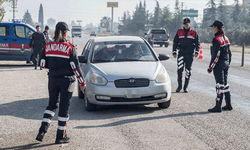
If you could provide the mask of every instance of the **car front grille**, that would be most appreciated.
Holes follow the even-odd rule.
[[[149,79],[141,78],[131,78],[127,79],[123,79],[115,80],[114,82],[116,87],[119,88],[126,88],[141,87],[145,87],[149,86]]]
[[[132,98],[116,97],[111,97],[111,98],[110,100],[106,100],[96,99],[97,101],[108,102],[139,102],[146,101],[144,102],[149,101],[151,101],[163,99],[167,98],[168,94],[166,93],[165,97],[156,98],[153,96],[147,96],[139,98]]]

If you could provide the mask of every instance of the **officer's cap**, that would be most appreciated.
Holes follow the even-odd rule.
[[[223,22],[216,20],[215,20],[213,24],[208,27],[211,27],[216,26],[218,28],[222,28],[223,24]]]
[[[64,22],[58,22],[56,25],[56,30],[66,31],[66,30],[70,31],[67,24]]]
[[[183,23],[183,24],[187,24],[191,22],[189,18],[184,18]]]

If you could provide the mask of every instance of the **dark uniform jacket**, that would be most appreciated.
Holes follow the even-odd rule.
[[[45,37],[45,42],[48,43],[49,41],[49,36],[47,31],[45,30],[43,33]]]
[[[212,72],[211,71],[215,68],[220,69],[225,69],[230,64],[231,60],[231,56],[230,43],[229,39],[225,36],[224,37],[222,31],[218,31],[213,39],[210,51],[211,51],[211,60],[210,62],[208,71]]]
[[[195,48],[195,53],[198,54],[199,54],[200,44],[199,38],[197,32],[193,30],[190,29],[190,27],[187,31],[184,27],[183,29],[178,30],[175,36],[173,43],[173,54],[177,54],[177,49],[179,49],[179,54],[184,55],[193,55]]]
[[[42,32],[36,33],[38,32],[34,32],[31,37],[29,45],[31,49],[32,46],[42,46],[42,48],[45,44],[45,38],[43,33]]]
[[[41,65],[40,67],[49,69],[49,77],[64,77],[76,75],[77,78],[80,84],[83,85],[85,84],[82,71],[79,65],[79,63],[74,46],[66,41],[64,38],[62,41],[58,42],[50,42],[46,44],[44,48],[44,52],[41,57]]]

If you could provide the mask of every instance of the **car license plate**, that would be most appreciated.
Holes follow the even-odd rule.
[[[141,94],[140,89],[132,89],[130,90],[126,90],[125,92],[125,96],[123,97],[128,98],[141,98]]]

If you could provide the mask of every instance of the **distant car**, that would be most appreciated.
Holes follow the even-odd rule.
[[[95,32],[91,32],[89,36],[89,38],[91,38],[96,37],[96,33]]]
[[[95,110],[97,105],[114,105],[137,104],[143,104],[158,103],[159,108],[167,108],[170,106],[171,96],[171,80],[165,68],[160,61],[169,59],[168,55],[161,54],[157,57],[155,53],[146,40],[140,37],[130,36],[109,36],[107,37],[97,37],[89,40],[86,44],[81,55],[78,56],[80,64],[84,73],[84,76],[87,86],[84,92],[80,91],[80,87],[78,84],[78,96],[80,99],[84,99],[84,106],[87,111]]]
[[[145,33],[145,37],[144,35],[145,38],[150,44],[151,45],[155,44],[160,45],[161,48],[164,44],[165,47],[168,47],[169,43],[169,33],[168,35],[165,29],[149,29],[147,33]]]
[[[32,59],[33,49],[29,50],[29,45],[30,39],[33,33],[36,32],[35,28],[27,24],[19,23],[0,23],[0,60],[7,60],[26,61],[28,64]]]

